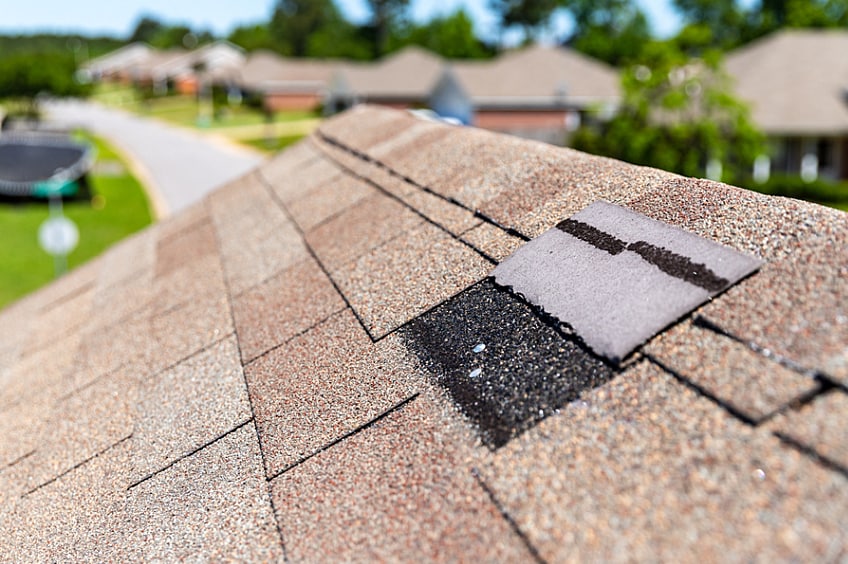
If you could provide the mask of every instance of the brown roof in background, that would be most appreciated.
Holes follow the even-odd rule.
[[[767,133],[793,135],[848,134],[848,30],[787,30],[774,33],[728,55],[725,66],[736,82],[736,94],[751,105],[754,122]]]
[[[309,59],[302,59],[284,58],[270,51],[260,50],[251,53],[239,73],[239,81],[242,86],[267,92],[286,91],[304,89],[312,90],[325,88],[332,75],[342,64],[338,61]]]
[[[405,98],[426,99],[439,77],[444,61],[437,55],[427,50],[414,46],[410,46],[391,54],[374,64],[346,63],[337,74],[333,88],[341,93],[357,96],[362,99]]]
[[[362,106],[325,122],[317,133],[186,211],[125,241],[90,263],[0,312],[0,553],[5,561],[167,559],[326,560],[841,560],[848,545],[848,346],[848,215],[838,211],[473,129],[421,121],[404,112]],[[598,200],[605,200],[764,260],[762,269],[657,335],[621,366],[606,366],[574,339],[487,281],[494,266],[527,241]],[[550,344],[555,361],[584,357],[612,376],[563,405],[540,405],[540,414],[497,449],[489,447],[429,355],[473,355],[466,347],[497,328],[510,345],[484,341],[520,377]],[[505,389],[469,389],[471,394],[504,393],[520,403],[536,384],[523,382]],[[429,327],[436,337],[423,347],[420,336]]]
[[[513,104],[548,104],[566,99],[585,103],[598,102],[616,102],[620,96],[618,71],[601,62],[566,48],[537,45],[508,53],[491,61],[474,61],[452,63],[451,69],[465,91],[477,105],[507,106]]]

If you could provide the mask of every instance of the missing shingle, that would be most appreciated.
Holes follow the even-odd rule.
[[[495,449],[579,397],[582,392],[605,383],[615,375],[616,370],[584,348],[577,340],[566,336],[551,324],[547,323],[525,302],[486,279],[409,323],[401,332],[408,348],[416,354],[437,383],[448,392],[455,404],[477,427],[484,444]]]

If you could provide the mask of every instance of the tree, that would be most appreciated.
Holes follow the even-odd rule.
[[[624,97],[616,115],[604,124],[582,126],[571,141],[574,147],[588,152],[609,156],[637,164],[651,166],[690,176],[703,177],[709,161],[722,162],[722,179],[729,182],[744,180],[751,170],[756,157],[765,152],[764,138],[751,121],[748,108],[730,94],[728,77],[722,70],[720,56],[715,52],[706,53],[701,59],[692,60],[669,42],[655,42],[646,48],[643,64],[631,66],[623,72],[622,84]]]
[[[561,0],[490,0],[489,5],[498,18],[500,27],[503,30],[517,26],[521,27],[524,33],[525,43],[529,41],[538,30],[549,22],[554,12],[561,5]]]
[[[371,36],[373,47],[374,56],[378,57],[388,52],[391,34],[399,27],[410,0],[367,0],[372,16],[370,29],[365,32]]]
[[[391,51],[409,45],[418,45],[447,58],[484,58],[492,55],[487,48],[474,34],[472,21],[465,11],[461,9],[451,15],[435,18],[422,25],[409,25],[404,31],[392,38]]]
[[[350,53],[351,58],[361,58],[369,55],[363,39],[359,37],[357,29],[343,18],[332,0],[279,0],[276,5],[268,28],[271,42],[275,50],[284,55],[299,57],[333,57],[344,56]]]
[[[151,42],[156,35],[165,27],[159,20],[151,16],[143,16],[138,22],[127,40],[130,42]]]
[[[37,114],[37,99],[39,95],[46,94],[57,96],[81,96],[89,93],[90,87],[81,84],[75,80],[76,65],[72,54],[51,52],[53,53],[20,53],[0,58],[0,98],[15,99],[23,101],[27,107],[26,113]]]
[[[684,39],[680,46],[693,49],[703,49],[705,43],[712,47],[727,49],[734,47],[742,41],[745,34],[746,22],[746,14],[739,8],[734,0],[674,0],[674,5],[683,17],[685,24],[680,36]]]
[[[248,51],[252,51],[260,49],[273,49],[273,42],[268,24],[259,23],[236,27],[226,39]]]
[[[630,0],[562,0],[562,5],[568,10],[575,22],[575,31],[567,43],[573,48],[586,54],[604,61],[611,65],[616,66],[632,62],[638,58],[643,47],[651,38],[650,29],[644,13]]]
[[[760,4],[751,12],[756,35],[762,35],[783,27],[799,28],[804,27],[823,28],[848,26],[848,0],[761,0]]]

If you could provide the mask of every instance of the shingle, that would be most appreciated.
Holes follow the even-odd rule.
[[[572,329],[598,354],[618,362],[659,331],[759,267],[759,260],[615,205],[599,200],[522,247],[492,272],[496,282],[509,288]]]
[[[604,561],[697,559],[702,560],[740,559],[832,559],[848,541],[843,516],[848,497],[846,477],[825,469],[795,451],[783,447],[767,433],[744,425],[648,363],[641,364],[596,390],[495,453],[481,471],[482,479],[545,560],[600,560]]]
[[[472,250],[435,227],[427,223],[392,240],[334,274],[342,292],[375,338],[382,336],[447,298],[487,275],[491,268],[489,263]]]
[[[450,418],[431,399],[422,397],[408,404],[377,423],[287,472],[271,483],[289,558],[296,561],[330,560],[345,561],[462,561],[472,558],[481,561],[529,561],[532,556],[476,482],[466,464],[468,438],[455,428],[442,424],[441,417]]]
[[[158,278],[153,280],[155,297],[151,302],[152,309],[157,312],[167,312],[190,301],[200,301],[226,295],[226,287],[220,259],[217,253],[208,253],[194,260],[187,260],[185,264]]]
[[[136,424],[133,439],[132,467],[131,478],[136,481],[158,471],[252,417],[235,337],[231,336],[163,372],[145,379],[140,384],[137,403],[134,407]]]
[[[133,406],[135,402],[137,382],[133,374],[120,371],[54,403],[50,416],[46,421],[35,453],[21,463],[21,468],[26,469],[26,482],[24,486],[26,491],[37,488],[67,472],[133,432]]]
[[[332,180],[342,173],[341,169],[332,161],[323,157],[318,159],[310,161],[297,169],[286,174],[277,176],[270,175],[263,171],[263,178],[280,199],[287,204],[302,197],[314,188]]]
[[[645,347],[644,352],[716,399],[730,406],[739,413],[753,421],[761,420],[817,389],[819,385],[814,379],[791,370],[751,350],[743,344],[709,330],[700,328],[689,323],[684,323],[670,330],[653,340]]]
[[[395,339],[388,339],[374,346],[349,309],[336,314],[316,327],[246,366],[245,371],[268,472],[271,476],[311,455],[326,445],[361,426],[413,393],[413,387],[407,375],[411,364]]]
[[[374,194],[377,190],[352,177],[346,175],[338,178],[339,179],[316,187],[307,194],[289,204],[288,209],[302,231],[306,232],[369,196]]]
[[[182,210],[179,214],[170,216],[157,224],[156,229],[160,245],[168,240],[181,237],[189,231],[194,231],[202,223],[208,221],[208,209],[204,200],[193,204]]]
[[[269,159],[257,169],[262,175],[270,179],[274,179],[283,178],[301,168],[306,166],[321,155],[315,150],[314,143],[312,138],[306,138],[273,157]]]
[[[251,182],[243,201],[237,197],[210,201],[214,221],[221,247],[221,259],[229,288],[233,295],[237,295],[271,277],[306,257],[307,251],[298,232],[273,199],[264,185],[257,178]]]
[[[217,245],[213,229],[208,217],[204,215],[203,219],[176,233],[166,238],[161,233],[157,246],[155,278],[159,279],[166,276],[194,261],[203,258],[208,255],[217,253]]]
[[[47,400],[53,400],[71,391],[75,383],[74,360],[77,354],[81,339],[79,334],[73,333],[56,339],[54,342],[36,351],[21,355],[15,364],[9,369],[0,386],[0,410],[19,402],[27,403],[37,396]]]
[[[30,334],[24,349],[23,353],[32,353],[49,346],[57,340],[69,335],[77,330],[87,322],[91,313],[91,306],[94,294],[94,286],[90,283],[75,290],[62,297],[57,301],[48,304],[46,308],[39,313],[33,330]]]
[[[477,227],[473,228],[462,234],[461,239],[490,257],[499,262],[502,261],[523,245],[524,241],[489,223],[482,223]]]
[[[844,471],[848,471],[848,395],[844,390],[836,389],[828,393],[821,395],[799,409],[785,412],[775,419],[771,426],[776,433],[810,449],[823,458],[840,466]]]
[[[209,345],[233,333],[234,329],[229,304],[227,298],[209,298],[193,302],[188,302],[175,309],[153,317],[150,322],[150,330],[155,342],[155,348],[145,351],[147,355],[145,359],[150,374],[171,366],[185,359]]]
[[[423,223],[423,219],[398,202],[382,194],[377,194],[362,201],[306,234],[306,239],[325,268],[332,272],[345,268],[352,262],[388,241],[400,236]]]
[[[136,277],[139,272],[151,273],[155,262],[155,253],[157,238],[157,230],[149,229],[129,236],[105,252],[102,259],[103,265],[97,281],[97,294]]]
[[[848,246],[848,216],[840,218],[842,228],[825,237],[818,238],[797,246],[791,256],[770,262],[754,277],[703,309],[703,315],[724,330],[746,341],[753,342],[806,368],[820,371],[848,385],[848,283],[848,262],[845,251]]]
[[[415,190],[402,197],[405,203],[430,220],[451,233],[458,236],[481,224],[482,220],[478,218],[471,212],[453,203],[422,190]]]
[[[359,151],[367,151],[370,147],[393,137],[416,123],[416,118],[406,112],[399,111],[389,112],[381,111],[372,106],[357,106],[350,112],[334,117],[323,122],[320,128],[321,133]],[[359,126],[351,126],[352,123],[361,124],[363,119],[367,120],[370,126],[366,128]]]
[[[183,560],[212,561],[226,560],[268,562],[282,560],[282,547],[268,496],[268,490],[262,471],[262,461],[253,426],[247,424],[133,489],[128,496],[126,510],[129,517],[119,544],[110,547],[113,551],[107,559],[119,561]]]
[[[327,277],[313,259],[308,258],[284,271],[277,276],[235,298],[233,302],[233,311],[243,359],[248,362],[318,323],[346,306]]]

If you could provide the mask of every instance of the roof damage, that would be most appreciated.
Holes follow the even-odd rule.
[[[177,216],[134,236],[59,281],[0,312],[0,554],[7,560],[243,559],[248,560],[610,560],[696,558],[840,560],[846,556],[848,352],[847,216],[841,212],[476,130],[423,121],[403,112],[362,106],[323,123],[318,132]]]

